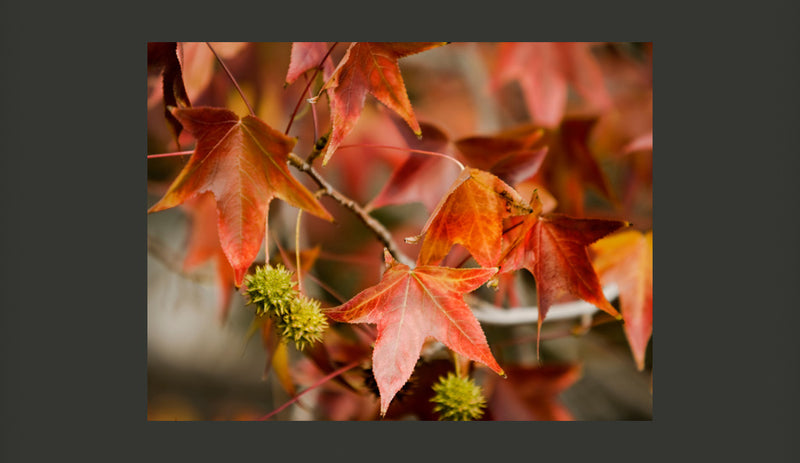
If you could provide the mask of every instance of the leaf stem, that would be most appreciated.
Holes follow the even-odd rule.
[[[399,147],[375,144],[352,144],[348,145],[343,145],[338,147],[336,151],[344,149],[358,147],[366,147],[386,149],[405,151],[422,154],[440,157],[447,159],[457,164],[462,171],[466,168],[463,164],[453,157],[443,153]]]
[[[316,283],[321,288],[328,293],[341,304],[345,303],[347,299],[344,298],[333,289],[313,275],[310,271],[306,276]],[[271,231],[270,234],[286,266],[291,267],[290,259],[287,255],[286,249],[284,250],[276,236]],[[294,267],[293,270],[297,270]]]
[[[299,242],[301,219],[302,213],[302,209],[298,209],[297,219],[296,223],[295,244],[296,269],[298,284],[298,290],[301,294],[303,292],[302,287],[302,276],[301,272],[300,251],[300,247]]]
[[[150,159],[168,157],[179,156],[190,155],[194,152],[191,150],[187,151],[183,151],[167,153],[160,154],[156,154],[148,155],[147,158]]]
[[[355,213],[358,218],[370,229],[385,246],[395,259],[402,263],[413,267],[413,261],[400,252],[390,233],[381,223],[371,216],[358,204],[338,191],[329,183],[309,164],[294,153],[289,153],[288,159],[290,164],[309,175],[323,190],[322,193],[330,197],[335,200],[343,206]]]
[[[258,421],[264,421],[282,411],[290,405],[299,400],[306,393],[320,386],[331,379],[359,365],[360,360],[358,360],[346,365],[322,378],[312,385],[298,394],[288,401],[273,411],[259,418]]]
[[[234,77],[228,67],[217,53],[209,42],[205,42],[208,47],[214,55],[221,66],[225,71],[241,97],[248,109],[250,113],[250,115],[255,116],[255,112],[246,98],[236,79]]]
[[[292,125],[300,106],[303,101],[307,101],[306,95],[311,85],[314,81],[319,72],[322,68],[325,61],[339,42],[334,42],[327,52],[323,57],[320,62],[315,68],[314,72],[311,78],[309,78],[307,83],[291,115],[286,129],[284,134],[288,135],[290,129]]]

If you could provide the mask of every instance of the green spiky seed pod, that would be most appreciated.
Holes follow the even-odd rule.
[[[256,314],[260,316],[273,312],[278,315],[284,315],[298,295],[292,280],[293,273],[280,264],[273,267],[269,265],[256,267],[255,273],[246,275],[245,280],[246,293],[249,298],[249,304],[256,305]]]
[[[326,316],[321,312],[319,301],[305,297],[302,295],[292,301],[288,311],[276,317],[276,328],[279,334],[285,339],[294,341],[299,350],[303,350],[306,346],[321,340],[323,332],[327,329],[328,325]]]
[[[438,383],[433,385],[433,389],[436,394],[430,401],[435,403],[434,411],[438,413],[440,421],[468,421],[480,419],[483,415],[486,404],[486,400],[482,393],[481,388],[468,378],[461,378],[451,372],[445,377],[441,377]]]

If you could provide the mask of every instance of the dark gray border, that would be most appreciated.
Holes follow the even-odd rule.
[[[53,461],[70,454],[89,460],[226,461],[243,454],[261,459],[414,458],[420,454],[478,459],[532,458],[644,460],[655,459],[792,461],[798,409],[797,268],[799,227],[796,211],[799,133],[798,4],[785,0],[715,7],[699,2],[652,4],[622,1],[613,8],[606,2],[531,4],[453,4],[433,13],[435,5],[404,3],[384,13],[369,5],[297,4],[295,12],[275,11],[289,6],[263,3],[259,7],[197,2],[184,5],[136,2],[134,11],[100,2],[72,2],[57,6],[5,1],[0,7],[2,128],[0,164],[3,218],[0,236],[3,287],[0,299],[0,357],[2,361],[0,461]],[[145,44],[147,40],[301,40],[406,39],[413,35],[424,40],[654,40],[656,85],[657,284],[654,422],[634,423],[147,423],[145,407],[145,317],[146,291],[144,94]]]

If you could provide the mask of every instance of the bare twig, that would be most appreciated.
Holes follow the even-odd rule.
[[[289,160],[290,164],[311,177],[322,189],[324,194],[332,198],[345,207],[351,210],[376,236],[384,245],[393,257],[400,262],[410,266],[414,265],[412,260],[406,256],[399,250],[390,233],[382,224],[367,213],[361,206],[351,199],[345,196],[337,190],[329,183],[308,163],[294,153],[289,153]]]
[[[211,45],[210,42],[205,42],[208,47],[214,55],[221,66],[225,71],[246,105],[251,115],[255,117],[255,112],[247,100],[243,92],[238,83],[227,66]]]
[[[331,379],[359,365],[360,364],[360,360],[351,363],[337,370],[322,378],[308,388],[304,390],[288,401],[276,409],[258,419],[260,421],[266,420],[283,410],[298,400],[302,396],[308,392],[310,392]]]
[[[285,130],[284,134],[288,134],[294,121],[299,108],[303,101],[307,101],[305,96],[320,70],[321,70],[323,66],[325,61],[339,42],[334,42],[315,69],[312,77],[308,79],[306,86],[301,94],[301,96],[293,111],[288,124]]]

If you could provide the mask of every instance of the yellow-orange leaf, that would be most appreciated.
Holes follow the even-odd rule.
[[[652,231],[645,233],[635,230],[627,230],[602,239],[590,246],[594,256],[593,265],[603,283],[615,283],[619,286],[621,311],[625,324],[624,329],[639,371],[644,369],[646,348],[652,332],[652,306],[653,260]]]

